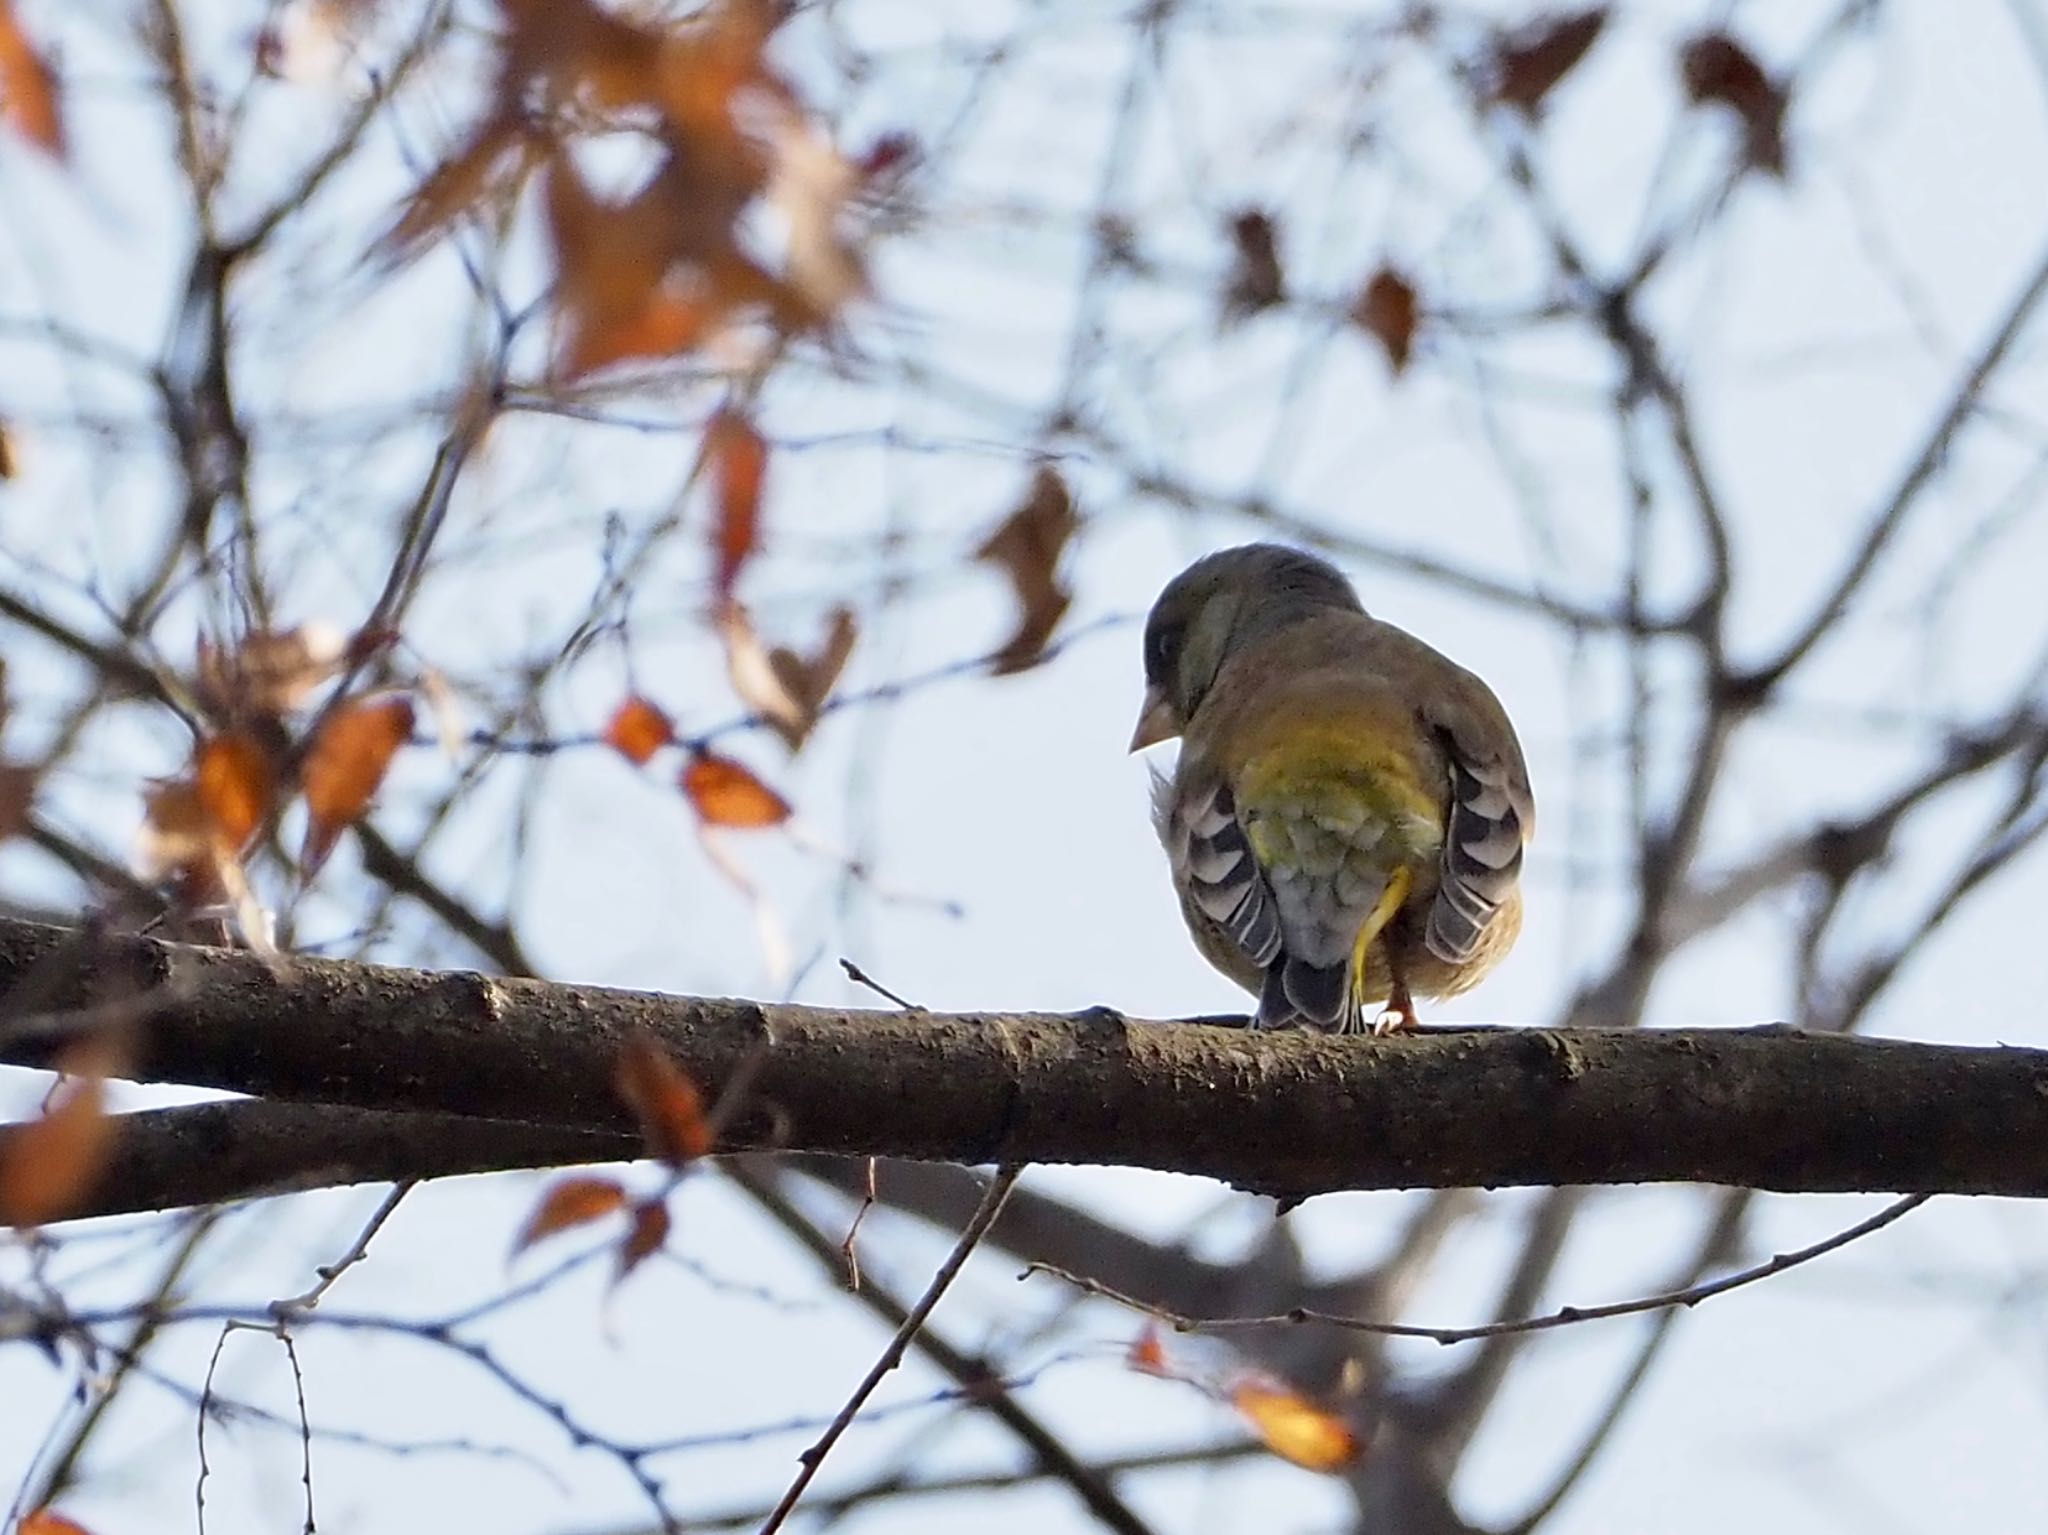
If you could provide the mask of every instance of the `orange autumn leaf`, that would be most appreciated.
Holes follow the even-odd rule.
[[[0,121],[52,155],[61,158],[65,151],[65,137],[54,78],[45,61],[34,51],[13,13],[12,0],[0,0]]]
[[[674,741],[673,725],[669,718],[659,707],[640,695],[632,695],[622,702],[605,728],[604,741],[636,765],[645,765],[660,748]]]
[[[698,291],[678,291],[670,271],[687,258],[704,260],[731,247],[733,223],[750,192],[716,184],[695,160],[673,153],[639,191],[623,202],[609,202],[590,190],[570,158],[557,156],[543,182],[548,228],[557,258],[558,368],[570,380],[623,360],[671,355],[695,345],[718,319],[717,306]]]
[[[1314,1471],[1335,1472],[1355,1462],[1363,1451],[1363,1442],[1344,1420],[1297,1393],[1269,1383],[1249,1382],[1233,1387],[1229,1398],[1268,1449],[1294,1464]]]
[[[975,550],[975,557],[1003,569],[1018,598],[1020,612],[1014,633],[992,657],[993,674],[1004,675],[1025,670],[1038,663],[1050,636],[1071,603],[1071,595],[1057,575],[1062,552],[1079,523],[1073,497],[1063,478],[1051,466],[1040,466],[1025,501]]]
[[[1148,1325],[1133,1341],[1126,1355],[1126,1361],[1130,1368],[1139,1372],[1169,1378],[1179,1378],[1170,1365],[1165,1347],[1158,1328]]]
[[[215,823],[196,784],[185,780],[158,782],[144,793],[144,822],[138,834],[136,862],[144,877],[155,880],[180,871],[211,869],[217,849]]]
[[[612,1179],[588,1175],[568,1175],[557,1180],[547,1190],[516,1236],[512,1249],[513,1257],[545,1238],[598,1220],[622,1208],[626,1202],[626,1191]]]
[[[332,851],[342,831],[365,814],[399,747],[409,739],[415,720],[414,702],[402,695],[358,698],[340,706],[330,715],[306,757],[301,776],[308,812],[308,827],[302,859],[309,874],[319,868]]]
[[[717,314],[705,305],[682,296],[656,290],[625,312],[606,317],[601,323],[586,322],[576,327],[563,353],[564,375],[572,380],[619,362],[673,356],[694,348],[710,331]]]
[[[243,734],[227,734],[203,743],[196,754],[194,777],[196,793],[225,849],[237,854],[251,843],[271,812],[275,779],[268,754],[254,741]]]
[[[28,1513],[17,1526],[18,1535],[91,1535],[90,1531],[76,1521],[49,1508],[44,1508]]]
[[[614,1284],[621,1282],[646,1259],[663,1248],[671,1232],[672,1220],[665,1202],[659,1199],[648,1199],[634,1206],[631,1225],[619,1248]]]
[[[1407,367],[1420,318],[1419,295],[1411,282],[1390,267],[1382,267],[1371,276],[1354,301],[1348,316],[1354,324],[1375,338],[1385,351],[1391,372],[1397,376]]]
[[[635,1033],[622,1048],[615,1070],[615,1085],[620,1096],[636,1114],[649,1154],[677,1169],[713,1150],[716,1134],[707,1116],[701,1091],[658,1042],[644,1033]]]
[[[749,422],[737,414],[722,410],[708,423],[705,450],[714,477],[716,509],[714,589],[721,599],[731,596],[741,569],[758,544],[760,510],[767,463],[767,445]]]
[[[730,758],[706,752],[694,756],[681,774],[680,785],[701,819],[712,826],[758,830],[783,824],[792,814],[792,806],[744,765]]]
[[[113,1143],[116,1123],[105,1114],[105,1077],[120,1067],[123,1052],[110,1040],[96,1038],[73,1048],[57,1064],[68,1077],[56,1090],[42,1116],[17,1128],[0,1151],[0,1223],[18,1226],[38,1226],[62,1218],[81,1206],[104,1169]]]

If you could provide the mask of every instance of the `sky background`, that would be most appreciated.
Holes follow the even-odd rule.
[[[1069,648],[1019,678],[963,677],[830,718],[793,763],[764,738],[735,748],[790,795],[812,840],[870,863],[872,884],[780,836],[731,842],[791,939],[798,973],[779,976],[669,781],[593,750],[493,770],[434,852],[433,871],[492,911],[507,906],[547,976],[680,992],[851,1002],[838,955],[933,1010],[1118,1008],[1145,1018],[1240,1010],[1245,1000],[1191,951],[1145,813],[1149,764],[1124,753],[1140,689],[1136,621],[1182,564],[1261,528],[1133,486],[1139,464],[1223,503],[1247,493],[1346,537],[1363,601],[1486,677],[1518,724],[1541,808],[1522,942],[1493,980],[1430,1018],[1553,1022],[1621,936],[1632,833],[1616,736],[1629,684],[1621,647],[1367,557],[1358,546],[1438,558],[1520,590],[1606,602],[1623,571],[1629,517],[1605,398],[1612,360],[1581,333],[1538,330],[1488,346],[1429,330],[1406,377],[1341,323],[1266,315],[1218,329],[1227,215],[1254,202],[1284,219],[1290,285],[1340,296],[1385,258],[1474,312],[1529,304],[1542,261],[1443,77],[1392,46],[1385,6],[1191,6],[1155,57],[1120,6],[840,6],[837,23],[873,67],[850,84],[818,16],[791,25],[780,56],[846,147],[898,130],[928,146],[913,219],[871,249],[877,298],[851,319],[852,361],[779,377],[762,412],[774,455],[765,548],[744,593],[772,637],[810,644],[839,600],[865,623],[845,686],[858,689],[984,654],[1012,621],[1000,574],[965,557],[1026,490],[1036,432],[1074,373],[1074,297],[1118,95],[1134,77],[1145,98],[1112,180],[1155,266],[1116,283],[1082,377],[1095,431],[1055,444],[1081,506]],[[1900,475],[1957,374],[2048,250],[2046,15],[1992,3],[1892,7],[1794,102],[1792,182],[1748,178],[1725,218],[1646,297],[1678,359],[1731,514],[1737,655],[1775,651]],[[1596,1470],[1547,1530],[2028,1530],[2048,1503],[2048,1341],[2039,1322],[2048,1222],[2022,1202],[1947,1199],[1834,1258],[1695,1311]],[[144,357],[164,345],[189,232],[121,7],[24,4],[29,29],[60,41],[76,143],[68,171],[0,143],[0,400],[27,467],[0,495],[0,581],[86,627],[133,576],[172,497],[143,396],[113,370],[54,365],[26,322],[52,312]],[[390,281],[362,262],[367,242],[473,109],[475,49],[428,73],[299,230],[236,291],[266,450],[257,486],[290,616],[352,623],[381,584],[395,512],[416,490],[477,319],[449,248]],[[2048,461],[2037,326],[1851,623],[1797,680],[1793,707],[1744,733],[1709,828],[1708,867],[1873,798],[1926,749],[1918,725],[1983,716],[2041,659],[2048,528],[2031,485]],[[657,1437],[830,1417],[884,1338],[711,1174],[681,1196],[674,1252],[608,1300],[600,1260],[485,1331],[506,1360],[622,1436]],[[480,699],[573,626],[602,580],[607,518],[632,532],[702,504],[678,488],[715,382],[686,368],[591,424],[516,417],[492,435],[405,631],[417,654]],[[502,1458],[315,1445],[323,1530],[599,1531],[645,1520],[635,1489],[473,1370],[414,1341],[312,1327],[299,1344],[315,1420],[387,1436],[517,1448]],[[1681,134],[1675,44],[1724,13],[1766,60],[1796,56],[1835,9],[1796,3],[1718,7],[1631,5],[1556,98],[1539,145],[1561,216],[1599,261],[1620,261],[1724,165],[1734,132]],[[1139,1322],[988,1252],[938,1313],[950,1340],[1005,1350],[1031,1404],[1094,1456],[1238,1433],[1227,1410],[1121,1363]],[[1927,945],[1867,1030],[1946,1042],[2041,1044],[2048,865],[2034,855]],[[738,713],[707,626],[702,540],[663,545],[635,584],[625,645],[600,645],[542,700],[552,730],[593,731],[634,684],[696,729]],[[544,1175],[505,1175],[415,1193],[329,1305],[422,1318],[493,1292]],[[1468,1518],[1511,1519],[1542,1488],[1630,1357],[1635,1320],[1553,1332],[1526,1353],[1456,1486]],[[382,1197],[367,1189],[261,1204],[229,1214],[185,1293],[255,1302],[303,1288]],[[1791,902],[1765,901],[1664,968],[1646,1022],[1748,1024],[1790,1015]],[[98,1534],[190,1526],[196,1466],[190,1406],[143,1390],[68,1508]],[[1132,1480],[1129,1499],[1163,1531],[1340,1530],[1348,1503],[1338,1485],[1266,1459]],[[1574,1234],[1547,1304],[1607,1302],[1659,1288],[1704,1208],[1692,1190],[1606,1193]],[[1213,1257],[1256,1241],[1271,1207],[1196,1179],[1094,1168],[1033,1170],[1027,1183]],[[111,710],[53,790],[64,823],[120,853],[140,819],[139,778],[178,770],[188,746],[173,721]],[[233,1424],[208,1428],[207,1528],[231,1535],[297,1518],[299,1459],[291,1437]],[[1010,1460],[998,1429],[937,1407],[855,1427],[820,1489],[903,1462],[933,1473]],[[1410,1319],[1448,1325],[1483,1319],[1532,1195],[1503,1195],[1465,1226],[1432,1271]],[[241,207],[255,207],[347,106],[354,70],[257,91]],[[1046,1488],[882,1506],[849,1526],[890,1532],[1085,1528],[1068,1493]],[[810,1435],[796,1432],[665,1462],[680,1512],[773,1494]],[[1989,802],[1969,792],[1940,807],[1853,904],[1852,938],[1909,924],[1946,842]],[[1413,1195],[1329,1195],[1289,1218],[1319,1273],[1381,1251]],[[20,1482],[69,1383],[36,1354],[0,1353],[0,1485]],[[1653,459],[1650,608],[1683,602],[1703,569],[1671,464]],[[9,751],[30,756],[76,676],[11,633]],[[65,1247],[82,1300],[126,1293],[164,1253],[123,1224]],[[1651,652],[1654,788],[1682,773],[1696,680],[1679,652]],[[863,1264],[903,1294],[919,1290],[951,1240],[884,1210],[863,1231]],[[1765,1197],[1750,1238],[1759,1257],[1854,1223],[1881,1200]],[[347,952],[362,907],[348,849],[298,913],[303,942]],[[275,1341],[237,1334],[220,1355],[220,1386],[288,1411],[291,1384]],[[452,765],[427,749],[404,756],[378,814],[399,835]],[[374,952],[397,962],[474,965],[475,956],[402,920]],[[13,894],[76,898],[30,849],[0,847],[0,879]],[[194,53],[225,60],[247,45],[244,16],[192,15]],[[193,1327],[165,1345],[159,1369],[202,1374],[216,1334]],[[917,1401],[943,1382],[913,1361],[877,1401]],[[0,1111],[31,1111],[42,1083],[4,1073]],[[195,600],[157,628],[169,650],[207,618]],[[531,292],[540,257],[528,229],[507,270]],[[505,828],[524,799],[532,811],[515,866]]]

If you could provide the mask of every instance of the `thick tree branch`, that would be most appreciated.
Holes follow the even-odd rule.
[[[612,1084],[620,1043],[638,1029],[655,1034],[697,1080],[715,1090],[746,1056],[765,1049],[755,1097],[727,1132],[728,1146],[953,1161],[1106,1162],[1207,1175],[1261,1190],[1301,1194],[1341,1189],[1690,1181],[1784,1190],[2048,1194],[2048,1052],[1808,1036],[1786,1029],[1640,1032],[1470,1029],[1381,1042],[1132,1022],[1107,1014],[896,1014],[678,997],[305,959],[273,967],[241,952],[0,922],[0,988],[37,1009],[0,1022],[0,1062],[43,1064],[90,1022],[133,1018],[132,1076],[293,1101],[434,1112],[616,1133],[630,1122]]]

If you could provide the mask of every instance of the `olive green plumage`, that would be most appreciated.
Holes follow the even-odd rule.
[[[1133,750],[1178,735],[1183,745],[1175,771],[1157,782],[1154,816],[1195,945],[1218,969],[1260,997],[1257,1022],[1355,1030],[1409,1027],[1415,1021],[1411,994],[1448,997],[1475,985],[1508,951],[1521,927],[1521,851],[1534,826],[1534,805],[1518,740],[1500,704],[1483,682],[1416,638],[1366,615],[1347,580],[1329,563],[1300,551],[1261,543],[1206,556],[1168,584],[1149,616],[1143,645],[1147,692]],[[1380,1001],[1389,1007],[1376,1021],[1365,1010]]]

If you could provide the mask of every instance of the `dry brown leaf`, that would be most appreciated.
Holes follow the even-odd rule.
[[[1783,122],[1789,104],[1787,94],[1747,49],[1725,32],[1710,32],[1688,42],[1681,53],[1681,70],[1687,94],[1696,105],[1721,104],[1733,110],[1744,126],[1747,164],[1782,178],[1786,173]]]
[[[825,701],[846,664],[858,634],[857,622],[850,608],[836,607],[820,651],[807,657],[785,647],[766,648],[740,604],[728,603],[720,611],[719,625],[726,652],[728,673],[737,695],[773,729],[792,753],[800,749],[814,728]]]
[[[665,1202],[659,1199],[649,1199],[636,1204],[633,1209],[631,1226],[620,1244],[614,1281],[615,1285],[621,1282],[643,1262],[664,1247],[672,1229],[672,1219]]]
[[[341,630],[327,623],[311,622],[285,630],[253,633],[243,638],[232,651],[201,638],[196,669],[198,690],[212,709],[231,718],[254,714],[277,717],[301,707],[321,685],[335,677],[355,647]]]
[[[1233,217],[1230,228],[1235,257],[1225,296],[1225,314],[1238,318],[1282,302],[1285,295],[1285,280],[1278,248],[1277,230],[1269,214],[1258,210],[1244,210]]]
[[[499,0],[507,20],[506,55],[522,77],[548,78],[562,97],[578,97],[593,107],[613,109],[650,102],[659,89],[659,69],[663,48],[661,34],[616,15],[591,0]]]
[[[668,34],[662,53],[657,105],[682,134],[705,150],[741,162],[751,155],[734,114],[739,101],[748,92],[789,105],[794,103],[787,86],[766,66],[765,47],[786,8],[765,0],[714,0],[693,22]]]
[[[5,420],[0,420],[0,483],[14,479],[18,472],[18,457],[12,432]]]
[[[375,253],[394,264],[410,260],[439,238],[459,219],[490,206],[508,205],[545,152],[546,144],[522,115],[502,112],[488,118],[464,145],[427,175],[375,247]]]
[[[1269,1449],[1295,1465],[1321,1472],[1335,1472],[1353,1464],[1363,1452],[1363,1442],[1344,1420],[1296,1392],[1268,1382],[1244,1382],[1231,1389],[1230,1400]]]
[[[848,203],[862,183],[862,176],[821,131],[793,112],[784,114],[774,135],[775,161],[765,199],[782,213],[787,223],[786,279],[822,318],[833,315],[867,290],[867,275],[859,253],[845,233],[844,224]]]
[[[247,849],[272,812],[276,781],[269,754],[248,735],[230,733],[202,743],[195,756],[194,788],[224,852],[235,857]]]
[[[1045,645],[1070,604],[1072,596],[1056,576],[1061,553],[1079,523],[1073,497],[1062,476],[1048,464],[1039,467],[1025,501],[976,549],[976,558],[999,566],[1009,577],[1021,609],[1014,635],[992,656],[992,671],[998,676],[1029,669],[1041,659]]]
[[[23,33],[13,12],[12,0],[0,0],[0,121],[58,159],[65,155],[65,135],[54,76]]]
[[[152,785],[144,794],[144,821],[137,838],[136,865],[145,879],[158,880],[181,870],[211,868],[216,850],[214,821],[195,783],[185,780],[171,780]]]
[[[657,706],[642,696],[632,695],[622,702],[606,726],[604,737],[606,743],[637,765],[644,765],[663,747],[674,742],[673,726],[668,716]]]
[[[35,1227],[63,1218],[81,1206],[105,1167],[117,1127],[105,1113],[105,1078],[123,1068],[125,1053],[113,1040],[95,1037],[70,1048],[57,1064],[68,1078],[55,1091],[41,1117],[18,1128],[0,1153],[0,1224]]]
[[[636,1115],[649,1154],[678,1170],[712,1151],[716,1137],[706,1113],[702,1093],[659,1043],[645,1033],[635,1033],[622,1048],[615,1070],[615,1085],[620,1096]]]
[[[36,770],[28,766],[0,761],[0,840],[20,834],[27,826],[38,778]]]
[[[638,193],[617,204],[596,196],[566,156],[556,157],[544,182],[549,229],[557,257],[558,369],[570,380],[622,360],[673,355],[696,345],[724,323],[727,308],[746,301],[721,274],[729,263],[749,267],[734,249],[735,225],[755,187],[722,179],[715,164],[678,152],[670,154]]]
[[[1418,293],[1410,281],[1392,268],[1383,266],[1369,278],[1351,307],[1349,318],[1382,345],[1394,376],[1403,373],[1410,359],[1413,341],[1421,320]]]
[[[763,783],[752,771],[733,759],[705,751],[693,756],[680,777],[679,784],[699,816],[707,825],[740,829],[762,829],[780,825],[788,820],[793,810],[787,800]]]
[[[25,1515],[18,1527],[18,1535],[91,1535],[90,1531],[76,1521],[51,1509],[43,1508]]]
[[[834,608],[821,649],[807,658],[786,647],[776,647],[768,656],[769,664],[788,695],[797,703],[801,712],[794,726],[774,725],[792,753],[799,749],[807,738],[848,661],[858,636],[858,623],[852,610],[844,606]]]
[[[611,1178],[571,1173],[558,1179],[549,1186],[515,1238],[510,1255],[515,1256],[547,1237],[597,1221],[624,1207],[628,1199],[624,1188]]]
[[[705,451],[713,475],[717,515],[714,540],[714,590],[720,599],[730,598],[742,567],[758,548],[760,512],[767,464],[767,444],[745,418],[723,409],[712,418],[706,430]]]
[[[1549,93],[1582,61],[1600,35],[1609,17],[1606,7],[1545,17],[1502,42],[1494,58],[1493,100],[1534,116]]]
[[[409,739],[415,721],[415,706],[409,697],[388,695],[357,698],[337,707],[327,719],[307,755],[300,775],[309,817],[302,861],[309,875],[323,865],[344,830],[366,812],[398,749]]]

